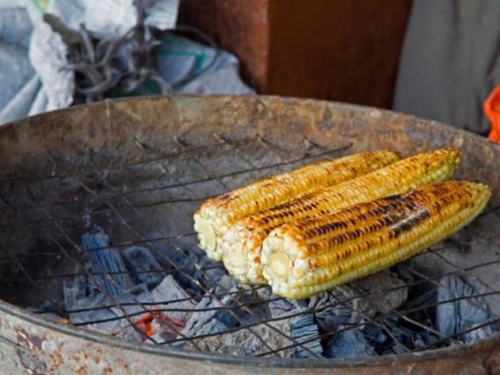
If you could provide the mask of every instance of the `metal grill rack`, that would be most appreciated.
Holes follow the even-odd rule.
[[[270,305],[286,302],[272,294],[267,286],[224,285],[228,280],[220,263],[207,259],[196,244],[196,236],[192,229],[192,214],[204,200],[260,178],[294,169],[318,160],[345,155],[353,152],[348,141],[326,149],[305,137],[299,142],[302,151],[291,153],[263,137],[231,139],[214,132],[205,146],[192,145],[180,138],[174,138],[175,149],[160,153],[138,138],[133,140],[141,157],[138,161],[117,164],[110,168],[97,167],[90,152],[85,170],[63,175],[56,168],[48,174],[34,176],[21,173],[0,177],[0,298],[62,323],[82,327],[122,321],[122,328],[130,327],[144,341],[154,345],[168,345],[200,351],[206,350],[205,339],[244,331],[244,337],[253,336],[263,349],[253,355],[261,357],[282,357],[291,351],[306,357],[323,357],[314,345],[323,347],[344,332],[370,327],[385,335],[400,354],[468,343],[464,336],[488,327],[495,327],[500,322],[497,307],[500,290],[491,284],[492,272],[500,263],[499,256],[470,262],[472,252],[485,246],[488,252],[500,250],[500,236],[491,229],[498,217],[498,209],[490,208],[471,226],[458,235],[391,269],[405,282],[391,287],[377,286],[377,275],[368,289],[355,282],[328,292],[315,299],[302,301],[300,307],[280,316],[269,314]],[[173,333],[173,338],[159,342],[146,331],[142,324],[145,316],[171,312],[197,314],[211,311],[222,312],[236,322],[226,330],[188,336],[172,321],[163,322]],[[89,269],[90,254],[112,250],[119,252],[132,246],[140,246],[148,249],[161,268],[152,270],[111,272],[104,269]],[[136,293],[120,285],[116,276],[122,274],[132,278],[142,274],[163,278],[170,275],[187,291],[184,297],[152,302],[142,302]],[[456,304],[464,300],[488,316],[483,323],[449,334],[440,333],[430,315],[440,306]],[[316,323],[320,314],[334,309],[356,317],[329,331],[320,327],[315,334],[298,337],[278,323],[298,317],[310,316]],[[70,309],[64,304],[63,283],[78,276],[84,278],[103,296],[105,303],[97,307]],[[404,304],[388,311],[368,313],[360,305],[383,299],[385,295],[404,289],[409,296]],[[87,249],[82,248],[81,236],[100,227],[112,239],[110,245]],[[397,325],[434,337],[433,341],[418,345],[400,340],[391,328]],[[458,275],[474,287],[472,294],[461,294],[444,283],[444,278]],[[113,308],[116,316],[70,323],[72,314],[92,313]],[[280,339],[280,347],[271,345],[267,337],[262,337],[263,330]],[[435,296],[437,288],[449,292],[450,298],[438,301]],[[215,303],[204,308],[195,308],[205,298]],[[102,286],[106,283],[118,289],[118,297]],[[178,308],[178,303],[186,306],[189,301],[193,307]],[[458,260],[456,254],[463,255],[465,260]],[[47,160],[53,158],[47,149]]]

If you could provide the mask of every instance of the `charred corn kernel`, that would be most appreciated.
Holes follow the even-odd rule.
[[[275,294],[292,299],[305,298],[339,285],[381,270],[406,259],[448,236],[471,222],[485,207],[491,195],[491,189],[486,185],[478,183],[452,181],[424,187],[404,195],[395,195],[351,207],[332,215],[309,219],[287,224],[275,229],[264,242],[262,252],[263,273]]]
[[[245,283],[265,283],[262,273],[262,266],[260,256],[263,241],[273,229],[289,222],[325,214],[330,214],[352,205],[373,200],[389,195],[403,193],[425,185],[443,181],[451,177],[461,160],[461,151],[451,148],[446,148],[420,154],[400,161],[386,167],[338,185],[317,192],[297,200],[273,208],[264,212],[248,216],[235,223],[222,239],[220,244],[223,254],[224,264],[229,273]]]
[[[205,202],[195,214],[194,219],[200,247],[205,250],[210,258],[220,260],[222,254],[218,246],[218,240],[235,221],[248,215],[262,211],[283,203],[306,195],[318,189],[334,185],[386,166],[399,160],[399,156],[392,151],[382,150],[384,151],[366,152],[345,157],[321,162],[287,173],[264,179]]]

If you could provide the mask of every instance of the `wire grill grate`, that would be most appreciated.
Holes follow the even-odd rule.
[[[202,201],[259,178],[289,170],[326,157],[339,156],[349,152],[349,144],[327,150],[306,139],[302,141],[303,155],[295,158],[286,150],[281,150],[264,138],[229,140],[214,133],[215,144],[192,147],[176,137],[177,149],[166,155],[158,155],[139,139],[134,140],[141,157],[140,161],[102,169],[89,156],[88,169],[72,174],[58,174],[31,176],[0,177],[0,279],[2,298],[24,306],[50,300],[50,306],[34,311],[40,314],[56,314],[65,318],[76,313],[93,312],[112,308],[119,312],[116,316],[76,322],[75,327],[123,320],[144,340],[156,345],[179,345],[187,342],[194,350],[204,350],[200,342],[209,337],[244,331],[253,336],[264,349],[255,356],[282,356],[287,350],[300,348],[311,357],[320,356],[308,344],[319,341],[325,343],[343,332],[371,325],[381,330],[404,352],[421,351],[449,345],[464,345],[462,338],[465,334],[500,323],[500,317],[495,311],[475,301],[481,296],[493,307],[500,292],[481,276],[498,266],[500,260],[479,261],[466,265],[447,256],[450,252],[461,253],[460,247],[472,245],[466,238],[471,235],[480,240],[472,240],[473,247],[480,243],[499,249],[496,241],[500,236],[486,236],[486,223],[494,219],[498,210],[490,210],[479,219],[480,223],[457,238],[433,248],[396,267],[393,272],[403,272],[408,277],[404,284],[395,287],[364,290],[355,283],[347,284],[351,293],[345,293],[339,288],[323,296],[328,302],[316,307],[307,301],[307,307],[282,316],[274,317],[260,313],[282,299],[271,294],[267,286],[253,286],[234,291],[220,283],[214,272],[223,272],[222,264],[206,259],[196,245],[196,237],[192,230],[191,215]],[[86,262],[89,252],[83,249],[80,240],[81,235],[97,224],[113,237],[113,244],[89,250],[96,253],[112,249],[120,251],[134,245],[147,247],[162,269],[133,272],[139,274],[170,276],[184,281],[189,293],[186,297],[151,303],[142,301],[131,291],[118,284],[113,276],[127,272],[109,272],[103,269],[89,270]],[[237,323],[224,331],[187,336],[173,322],[166,322],[176,338],[159,343],[138,324],[137,317],[162,312],[199,312],[224,310]],[[430,318],[416,319],[441,305],[452,304],[465,300],[488,316],[486,322],[449,335],[441,333]],[[298,339],[275,324],[296,317],[309,315],[317,319],[319,313],[338,308],[357,314],[358,320],[331,331],[320,330],[314,335]],[[98,307],[67,309],[62,301],[62,283],[77,276],[86,277],[108,302]],[[409,291],[410,297],[403,306],[373,315],[359,307],[359,301],[369,301],[402,289]],[[433,342],[417,348],[400,341],[391,330],[394,319],[437,338]],[[459,275],[478,287],[473,295],[460,295],[442,283],[443,277]],[[425,303],[411,303],[428,290],[447,289],[452,297],[444,301],[430,300]],[[282,337],[287,344],[277,348],[269,345],[268,340],[259,333],[259,326],[265,326],[274,335]],[[218,304],[202,309],[170,307],[174,304],[191,301],[194,307],[204,298],[209,298]],[[97,277],[103,277],[130,299],[124,302],[103,288]],[[232,302],[229,307],[224,302],[228,297]]]

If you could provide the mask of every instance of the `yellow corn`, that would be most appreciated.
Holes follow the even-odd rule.
[[[264,242],[262,252],[263,274],[272,287],[274,294],[293,299],[305,298],[339,285],[381,270],[406,259],[448,236],[471,222],[485,207],[491,195],[491,189],[486,185],[478,183],[452,181],[424,187],[404,195],[395,195],[370,202],[357,205],[334,214],[287,224],[275,229]]]
[[[399,156],[393,151],[385,151],[365,152],[345,157],[321,162],[286,173],[265,179],[233,191],[216,198],[207,200],[194,215],[195,229],[198,233],[199,246],[205,250],[210,258],[221,260],[222,253],[218,247],[218,240],[235,221],[251,214],[259,212],[306,195],[318,189],[334,185],[383,167],[399,160]]]
[[[424,185],[443,181],[451,177],[461,160],[461,152],[453,148],[446,148],[420,154],[400,161],[386,167],[354,179],[317,192],[297,200],[273,208],[264,212],[248,216],[235,223],[225,235],[221,241],[220,246],[222,250],[224,263],[227,271],[244,283],[266,283],[262,273],[262,266],[260,256],[263,241],[273,229],[286,223],[310,217],[332,213],[355,204],[369,201],[393,194],[404,193]]]

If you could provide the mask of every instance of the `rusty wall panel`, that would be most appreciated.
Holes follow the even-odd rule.
[[[243,78],[263,94],[318,98],[386,108],[391,107],[395,82],[401,49],[412,0],[371,0],[355,1],[333,0],[182,0],[180,12],[180,22],[196,25],[216,38],[221,47],[234,53],[241,59]]]
[[[401,48],[412,0],[372,0],[356,1],[334,0],[314,0],[306,2],[299,0],[275,0],[270,2],[269,12],[271,20],[268,78],[266,84],[266,94],[274,94],[325,99],[386,108],[391,108],[395,81]]]
[[[226,49],[238,56],[242,63],[242,71],[243,77],[247,83],[261,91],[265,91],[267,73],[268,49],[268,24],[269,20],[267,12],[269,0],[181,0],[179,15],[179,23],[194,25],[213,36],[221,48]]]

